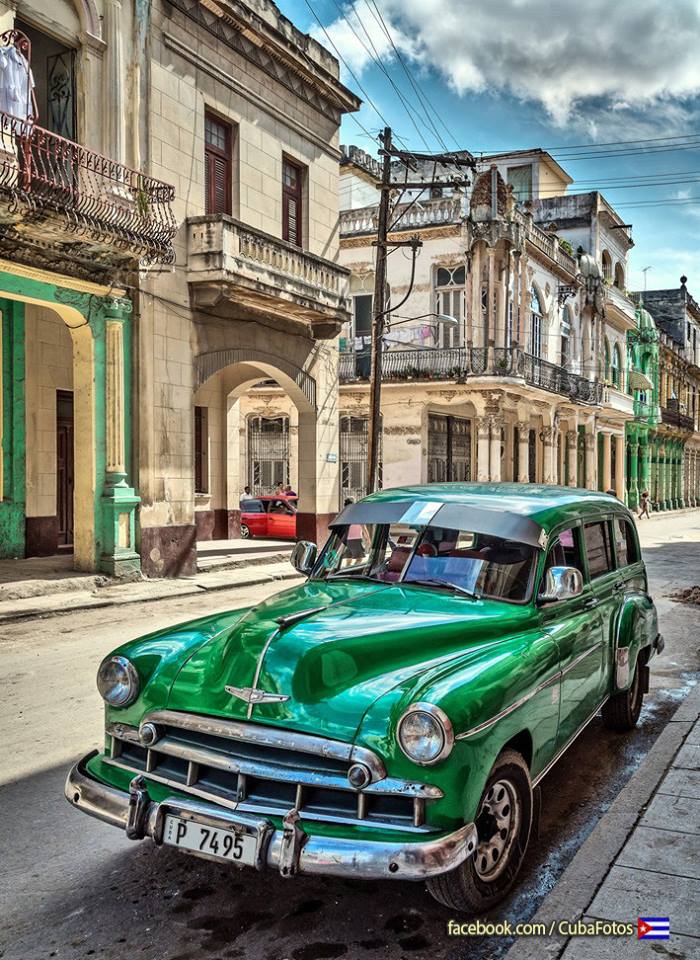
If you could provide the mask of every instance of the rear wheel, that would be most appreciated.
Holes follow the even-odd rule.
[[[604,724],[607,728],[621,732],[630,731],[636,726],[640,715],[644,693],[644,685],[642,677],[643,667],[638,660],[631,684],[628,690],[619,693],[611,697],[602,707],[602,716]]]
[[[482,795],[476,820],[478,843],[476,852],[453,870],[428,880],[427,887],[432,896],[442,904],[453,910],[478,914],[486,911],[503,899],[514,883],[523,861],[531,829],[533,805],[532,788],[528,768],[522,756],[509,748],[500,754],[491,772]]]
[[[251,536],[249,528],[247,525],[242,523],[241,526],[241,536],[243,539],[247,539]]]

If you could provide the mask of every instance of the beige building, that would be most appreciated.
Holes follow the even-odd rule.
[[[389,258],[388,279],[394,304],[411,295],[392,319],[385,338],[382,401],[382,476],[384,486],[447,480],[514,481],[565,484],[610,489],[625,497],[625,424],[634,418],[634,392],[627,383],[626,332],[636,326],[635,305],[624,290],[628,253],[633,243],[626,225],[600,194],[566,195],[572,180],[548,153],[536,150],[483,158],[474,173],[472,185],[461,191],[437,184],[429,194],[405,194],[393,215],[392,239],[404,240],[416,234],[422,242],[411,288],[411,252],[400,249]],[[352,318],[340,337],[340,478],[342,498],[365,494],[369,358],[377,204],[378,163],[362,151],[345,147],[341,173],[341,263],[351,271]],[[278,391],[258,389],[242,409],[254,416],[270,405],[279,417],[292,416]],[[449,326],[438,321],[439,313],[457,320]]]

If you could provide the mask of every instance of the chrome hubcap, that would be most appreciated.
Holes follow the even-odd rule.
[[[498,877],[507,865],[510,852],[519,832],[521,820],[521,808],[516,789],[510,781],[503,779],[495,782],[489,789],[482,802],[476,822],[479,842],[474,858],[474,866],[477,874],[483,881],[492,881]]]

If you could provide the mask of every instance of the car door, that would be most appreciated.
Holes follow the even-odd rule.
[[[617,568],[615,555],[612,518],[609,516],[585,522],[583,526],[586,562],[592,595],[591,603],[601,621],[600,680],[597,692],[597,703],[601,704],[611,689],[611,671],[613,667],[614,632],[616,617],[624,589],[624,579]]]
[[[550,566],[570,566],[579,570],[584,580],[584,590],[579,596],[566,600],[543,604],[542,609],[543,622],[558,647],[560,677],[559,688],[559,716],[557,743],[559,749],[575,734],[597,708],[602,668],[602,628],[596,600],[587,579],[582,528],[578,523],[559,530],[550,541],[544,571]]]
[[[240,502],[241,514],[241,523],[247,527],[250,536],[265,536],[267,527],[267,517],[264,501],[257,499],[247,499]]]
[[[281,539],[288,538],[293,535],[291,530],[294,517],[292,509],[283,499],[271,500],[268,512],[267,535],[272,538]]]

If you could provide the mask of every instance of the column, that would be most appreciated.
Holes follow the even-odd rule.
[[[476,418],[477,434],[477,482],[488,482],[490,478],[489,463],[490,429],[490,416],[480,416]]]
[[[603,442],[602,477],[602,485],[605,492],[611,489],[612,485],[612,435],[607,432],[602,435]]]
[[[585,455],[585,483],[586,489],[593,490],[597,490],[597,458],[596,435],[594,425],[589,425],[584,435]]]
[[[654,436],[650,436],[650,490],[651,510],[655,509],[658,502],[658,439]]]
[[[660,509],[664,511],[669,509],[667,485],[667,456],[668,448],[667,443],[665,440],[659,450],[659,497]]]
[[[646,431],[640,434],[640,459],[639,464],[640,468],[639,483],[639,489],[640,495],[645,490],[650,493],[650,445],[648,433]]]
[[[501,482],[501,459],[502,427],[505,419],[500,415],[492,415],[490,418],[490,454],[489,458],[490,468],[490,480],[494,482]]]
[[[636,432],[630,431],[628,444],[629,456],[628,498],[627,505],[632,509],[636,509],[639,502],[639,488],[638,484],[639,468],[638,458],[639,456],[639,441]]]
[[[547,484],[556,484],[557,480],[556,472],[557,464],[557,451],[556,447],[557,437],[557,429],[553,426],[545,426],[542,431],[544,451],[543,474],[543,482]]]
[[[615,486],[617,498],[624,502],[625,498],[626,466],[626,447],[624,434],[616,434],[614,440],[616,447],[616,469]]]
[[[518,441],[518,482],[525,483],[529,482],[529,445],[530,421],[518,421],[517,425]]]
[[[510,346],[517,345],[521,345],[521,337],[520,326],[521,322],[520,311],[520,274],[522,255],[517,251],[513,253],[512,265],[513,273],[512,282],[513,296],[512,305],[513,327],[513,342]]]
[[[122,37],[122,8],[120,0],[105,0],[104,9],[105,68],[103,76],[104,102],[110,106],[103,113],[103,121],[105,126],[104,153],[111,159],[121,163],[125,161],[124,147],[125,143],[124,128],[126,112],[123,97],[125,82],[123,66]]]
[[[481,244],[476,244],[473,248],[472,252],[471,267],[472,283],[471,322],[471,337],[474,346],[479,347],[483,344],[483,328],[481,306]]]
[[[520,259],[520,331],[519,342],[521,347],[525,352],[529,352],[529,334],[530,312],[530,302],[528,294],[528,258],[524,252]]]
[[[568,487],[577,487],[578,447],[578,431],[575,429],[570,429],[566,431],[567,454]]]
[[[128,482],[126,447],[126,429],[128,406],[127,384],[130,361],[127,349],[128,320],[132,308],[131,301],[120,298],[108,298],[103,303],[105,346],[105,484],[102,499],[103,528],[102,533],[102,554],[100,558],[100,569],[114,576],[131,577],[140,574],[140,558],[136,550],[135,526],[136,508],[140,500]]]
[[[491,372],[494,368],[494,353],[493,349],[495,340],[496,324],[495,269],[495,259],[496,251],[494,247],[488,247],[487,251],[488,259],[488,283],[487,306],[487,328],[485,340],[485,346],[488,350],[486,358],[486,371]]]

